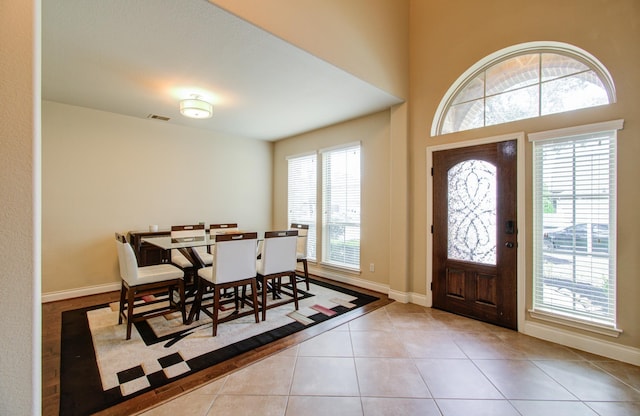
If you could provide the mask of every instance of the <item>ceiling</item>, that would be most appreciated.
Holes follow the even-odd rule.
[[[151,114],[169,117],[170,121],[148,120],[155,123],[171,123],[263,140],[276,140],[382,110],[400,102],[398,98],[264,31],[204,0],[48,0],[42,2],[42,99],[147,119]],[[209,119],[189,119],[179,114],[179,101],[197,93],[214,104],[214,116]]]

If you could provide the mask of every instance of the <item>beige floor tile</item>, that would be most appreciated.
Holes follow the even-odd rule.
[[[349,331],[340,331],[332,330],[315,337],[300,344],[298,354],[300,356],[323,356],[346,357],[353,357],[353,350],[351,342],[351,336]]]
[[[228,377],[223,377],[223,378],[216,380],[206,384],[191,392],[190,394],[209,395],[209,396],[219,394],[220,390],[226,381]]]
[[[405,313],[389,312],[389,319],[396,330],[410,330],[433,331],[446,331],[448,330],[447,326],[436,320],[435,320],[425,313]]]
[[[355,364],[353,358],[329,357],[298,357],[295,367],[293,381],[290,395],[315,396],[359,396],[359,391]]]
[[[564,416],[597,416],[597,413],[581,402],[577,401],[570,402],[568,401],[523,401],[515,400],[510,403],[519,411],[522,416],[549,416],[553,415]]]
[[[523,353],[527,359],[536,360],[584,360],[583,357],[575,353],[572,349],[546,341],[538,339],[513,331],[501,332],[495,334],[498,338],[506,343],[512,348]]]
[[[470,360],[438,359],[421,359],[416,361],[417,368],[424,379],[434,398],[485,399],[503,399],[503,396],[480,371]]]
[[[328,397],[306,396],[290,396],[286,411],[286,416],[362,416],[363,414],[361,402],[359,397]]]
[[[436,402],[443,416],[520,416],[517,410],[506,400],[454,400],[438,399]]]
[[[262,396],[240,395],[221,395],[216,398],[207,416],[231,415],[236,416],[284,416],[287,403],[287,396]],[[177,413],[171,416],[182,415],[191,415],[185,411],[181,413]]]
[[[190,393],[179,397],[165,404],[142,413],[141,416],[173,416],[181,414],[187,414],[193,416],[206,416],[214,401],[215,396],[211,396]]]
[[[405,416],[442,416],[433,399],[418,399],[386,398],[363,397],[362,404],[364,412],[364,416],[396,416],[400,415]]]
[[[602,369],[613,376],[639,391],[640,391],[640,367],[625,363],[616,361],[597,361],[591,363],[594,365]]]
[[[598,368],[587,362],[579,361],[535,361],[534,363],[559,383],[581,400],[586,401],[640,401],[640,392],[632,388]]]
[[[354,356],[359,357],[405,357],[407,358],[411,356],[409,352],[398,338],[394,336],[390,336],[389,333],[382,331],[353,331],[351,335]]]
[[[472,334],[458,334],[454,335],[454,340],[461,350],[471,359],[527,359],[528,357],[526,353],[512,346],[508,343],[502,340],[492,333]]]
[[[266,395],[288,395],[293,377],[293,369],[296,361],[296,357],[281,355],[274,355],[230,375],[220,390],[220,394],[234,394],[247,395],[251,394]]]
[[[439,358],[462,359],[468,358],[452,339],[447,332],[438,332],[412,331],[405,330],[396,332],[397,339],[409,353],[412,358]]]
[[[391,322],[385,309],[381,308],[349,322],[348,325],[351,331],[373,330],[382,331],[394,331],[395,329]]]
[[[635,416],[640,415],[640,402],[586,402],[586,404],[593,409],[600,415],[607,416]]]
[[[357,375],[360,387],[360,392],[362,396],[410,398],[430,398],[431,396],[427,387],[416,367],[412,359],[392,358],[356,358]]]
[[[409,303],[405,303],[395,302],[388,305],[383,308],[389,313],[424,313],[428,308],[415,304]]]
[[[520,360],[474,360],[475,364],[501,393],[508,399],[539,400],[576,400],[578,399],[532,363],[528,361]]]

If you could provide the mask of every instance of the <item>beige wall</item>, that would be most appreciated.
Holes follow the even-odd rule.
[[[640,153],[640,73],[637,69],[640,64],[640,3],[635,0],[568,0],[560,2],[551,0],[529,1],[495,0],[484,2],[454,0],[446,2],[411,0],[411,88],[409,120],[411,178],[411,254],[410,268],[413,286],[417,290],[423,286],[428,266],[422,254],[431,248],[426,246],[426,168],[426,146],[475,139],[522,131],[528,133],[621,118],[625,119],[625,129],[619,132],[618,169],[618,234],[617,238],[618,315],[619,325],[625,331],[618,339],[582,334],[597,339],[605,346],[608,342],[636,348],[640,347],[640,277],[640,218],[637,214],[637,207],[640,202],[640,188],[637,183],[640,172],[637,157]],[[588,109],[431,138],[430,133],[431,123],[438,104],[450,85],[467,69],[481,58],[510,45],[538,40],[550,40],[573,44],[595,55],[611,72],[617,88],[618,103],[605,107]],[[527,228],[527,288],[531,288],[531,228],[532,224],[531,195],[531,145],[526,145],[526,201],[527,217],[520,220],[519,226]],[[578,332],[564,328],[555,334],[568,339]],[[531,292],[526,293],[527,304],[520,306],[525,309],[531,306]],[[532,320],[527,317],[527,324],[531,326]]]
[[[361,142],[361,190],[361,262],[362,272],[358,274],[341,273],[337,270],[324,268],[316,264],[309,265],[313,272],[345,281],[350,281],[364,286],[386,288],[389,284],[389,195],[390,159],[389,155],[390,137],[390,115],[388,110],[376,114],[318,130],[292,138],[279,141],[275,144],[274,159],[274,227],[287,227],[287,157],[314,152],[327,148],[355,142]],[[375,272],[369,272],[369,263],[375,263]],[[321,218],[317,218],[317,225],[321,224]]]
[[[209,0],[213,3],[307,51],[400,98],[406,98],[408,93],[408,0],[271,0],[267,1],[255,0]]]
[[[39,112],[39,41],[36,22],[39,17],[39,1],[9,0],[1,2],[0,11],[0,112],[2,119],[0,124],[0,192],[2,199],[0,214],[0,250],[3,254],[0,270],[0,334],[0,415],[36,415],[40,413],[41,402],[40,355],[40,314],[39,291],[39,257],[36,243],[38,234],[39,208],[38,180],[39,128],[38,118]]]
[[[120,282],[113,233],[131,230],[145,230],[152,223],[166,229],[171,225],[204,222],[237,222],[244,228],[263,231],[271,225],[271,199],[272,143],[241,138],[217,135],[205,130],[178,126],[159,121],[141,119],[51,102],[44,102],[42,118],[43,152],[42,170],[43,174],[42,291],[46,294]]]

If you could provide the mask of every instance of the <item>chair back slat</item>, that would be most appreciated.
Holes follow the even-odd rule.
[[[264,275],[291,271],[295,270],[297,261],[296,254],[297,240],[298,230],[287,230],[285,231],[270,231],[265,233],[265,237],[262,248],[260,273]]]
[[[237,223],[227,223],[223,224],[210,224],[209,231],[210,229],[210,235],[214,235],[232,232],[237,232],[239,231]]]
[[[216,243],[213,250],[214,259],[212,266],[212,281],[217,284],[231,282],[251,278],[256,276],[256,263],[255,259],[257,240],[257,232],[251,232],[249,233],[227,234],[216,235]]]
[[[204,224],[198,224],[194,225],[179,225],[171,227],[171,239],[180,238],[200,237],[204,238],[206,234]]]

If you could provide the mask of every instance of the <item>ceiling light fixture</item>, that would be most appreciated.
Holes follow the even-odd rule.
[[[213,105],[203,100],[202,100],[200,96],[196,94],[191,95],[192,98],[186,99],[180,101],[180,110],[181,114],[187,117],[200,119],[207,118],[211,117],[213,112]]]

